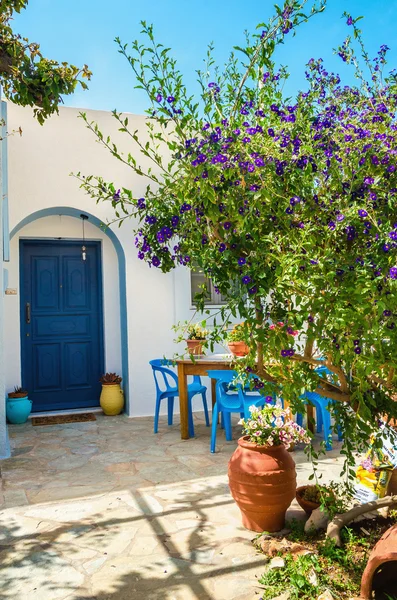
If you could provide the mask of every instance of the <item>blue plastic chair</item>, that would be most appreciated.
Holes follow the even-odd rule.
[[[306,392],[303,396],[313,404],[316,410],[316,430],[319,434],[323,429],[324,438],[326,445],[326,450],[332,450],[332,445],[330,436],[332,435],[331,420],[330,412],[328,406],[336,404],[336,401],[326,397],[321,396],[315,392]],[[315,369],[315,372],[325,377],[332,377],[333,374],[325,366],[321,366]],[[343,439],[341,428],[338,426],[337,431],[339,442]]]
[[[156,400],[154,422],[154,434],[158,433],[158,424],[161,400],[168,398],[168,425],[173,425],[173,419],[174,399],[179,396],[178,385],[178,378],[175,372],[166,367],[173,364],[172,362],[164,359],[155,359],[150,361],[154,377],[156,389]],[[194,429],[192,409],[192,398],[199,393],[202,397],[206,424],[209,428],[209,419],[206,395],[207,388],[201,382],[200,376],[193,376],[193,382],[188,385],[188,416],[189,436],[194,438]],[[164,383],[165,389],[159,384]]]
[[[265,402],[263,395],[259,394],[249,394],[246,387],[234,380],[239,376],[235,371],[215,370],[208,370],[208,376],[212,379],[216,379],[216,400],[212,414],[212,426],[210,448],[211,453],[215,453],[218,420],[219,412],[221,415],[225,430],[226,441],[232,441],[231,413],[239,413],[241,417],[248,418],[250,414],[249,407],[254,405],[262,408]]]

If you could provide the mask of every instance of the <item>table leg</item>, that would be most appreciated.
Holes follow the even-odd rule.
[[[315,433],[315,425],[314,412],[314,408],[311,404],[307,404],[307,427],[310,432]]]
[[[178,364],[178,382],[179,392],[180,414],[180,419],[181,439],[189,439],[188,414],[188,399],[187,380],[187,376],[183,364]]]

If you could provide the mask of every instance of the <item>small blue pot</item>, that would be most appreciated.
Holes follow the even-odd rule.
[[[6,404],[6,416],[8,420],[11,424],[21,424],[27,421],[32,409],[32,401],[26,397],[24,398],[12,398],[7,399]]]

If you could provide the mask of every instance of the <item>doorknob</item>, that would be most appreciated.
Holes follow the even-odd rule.
[[[29,324],[31,323],[31,308],[30,303],[26,303],[25,312],[26,310],[26,323]]]

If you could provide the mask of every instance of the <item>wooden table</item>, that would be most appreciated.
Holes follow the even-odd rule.
[[[180,417],[181,439],[189,439],[188,416],[188,389],[187,377],[193,375],[208,376],[208,371],[215,370],[232,370],[231,362],[232,356],[224,355],[215,355],[207,357],[197,357],[194,362],[190,359],[184,360],[177,360],[179,398],[180,408]],[[310,431],[314,431],[314,417],[313,406],[307,404],[307,417]],[[212,406],[214,406],[216,399],[216,380],[211,378],[211,384]],[[287,408],[289,404],[284,398],[284,407]]]
[[[216,355],[208,357],[197,357],[194,362],[190,359],[184,360],[177,360],[179,394],[180,412],[181,439],[189,439],[188,416],[188,404],[187,377],[190,375],[196,375],[207,376],[209,370],[231,370],[231,357],[220,355]],[[216,381],[211,379],[212,403],[213,407],[216,400]]]

